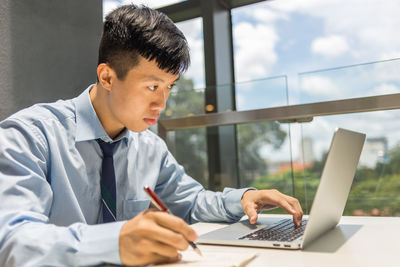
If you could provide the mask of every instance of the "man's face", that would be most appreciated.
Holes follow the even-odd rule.
[[[108,99],[108,104],[112,114],[110,114],[117,124],[121,124],[125,127],[132,131],[139,132],[146,130],[152,125],[156,124],[162,110],[164,110],[172,87],[179,77],[179,75],[168,73],[163,70],[159,69],[155,61],[149,61],[140,56],[139,64],[130,70],[127,74],[124,80],[115,79],[112,86]]]

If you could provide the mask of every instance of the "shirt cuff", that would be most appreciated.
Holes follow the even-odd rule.
[[[228,191],[225,200],[225,206],[228,213],[237,220],[240,220],[245,214],[242,207],[241,202],[242,197],[245,192],[249,190],[257,190],[254,188],[249,188],[234,189],[228,188],[224,189],[224,191]]]
[[[120,231],[123,225],[127,221],[120,221],[116,222],[94,225],[88,225],[84,232],[80,243],[79,256],[80,261],[79,265],[93,264],[93,262],[101,261],[98,263],[104,263],[121,264],[121,261],[119,251],[119,239]]]

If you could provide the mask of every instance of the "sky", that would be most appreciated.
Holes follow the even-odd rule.
[[[400,1],[396,0],[277,0],[263,2],[232,10],[235,72],[237,106],[239,110],[257,109],[290,104],[297,104],[394,93],[400,93],[400,38],[398,38]],[[380,112],[318,117],[313,122],[301,125],[292,125],[291,132],[293,142],[292,148],[295,159],[299,153],[299,141],[302,135],[312,137],[315,154],[319,157],[329,146],[335,127],[345,127],[367,133],[367,137],[387,137],[391,148],[398,143],[400,139],[396,133],[400,133],[400,127],[394,123],[399,116],[399,111],[384,111]],[[192,64],[185,77],[193,79],[196,89],[204,88],[204,59],[202,31],[202,20],[200,18],[177,24],[187,38],[191,51]],[[154,8],[180,2],[176,0],[146,0],[140,1],[112,0],[103,0],[104,15],[119,5],[128,3],[145,4]],[[272,151],[268,148],[261,148],[263,156],[283,160],[288,159],[289,144],[288,142],[278,151]]]

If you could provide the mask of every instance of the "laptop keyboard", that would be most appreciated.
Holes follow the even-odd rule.
[[[303,219],[301,227],[295,227],[292,219],[284,219],[271,226],[266,227],[251,233],[239,238],[240,239],[254,240],[271,241],[280,241],[289,242],[294,240],[298,238],[303,235],[307,220]]]

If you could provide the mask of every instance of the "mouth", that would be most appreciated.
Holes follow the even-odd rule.
[[[144,120],[147,124],[151,126],[156,124],[157,123],[157,119],[159,118],[144,118]]]

